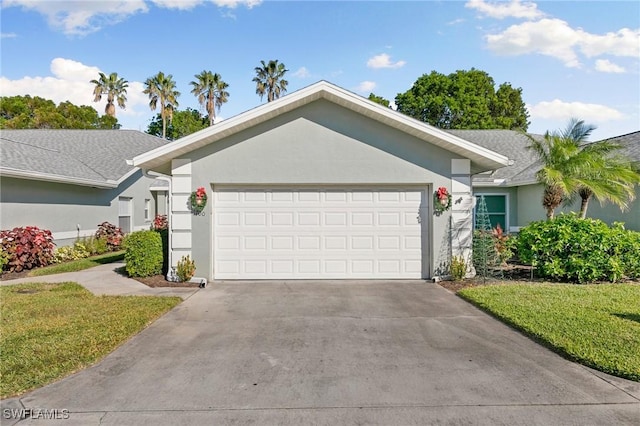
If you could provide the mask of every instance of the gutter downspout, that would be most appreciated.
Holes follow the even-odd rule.
[[[171,218],[172,208],[172,199],[171,195],[172,187],[172,178],[171,176],[148,170],[142,170],[144,176],[150,178],[166,181],[168,184],[168,191],[167,195],[168,199],[168,204],[167,219],[169,228],[168,229],[168,258],[168,266],[167,277],[165,277],[168,281],[169,277],[169,274],[173,265],[172,237],[172,231],[171,227],[172,222]]]

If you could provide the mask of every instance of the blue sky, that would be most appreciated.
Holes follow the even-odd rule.
[[[521,89],[531,116],[530,132],[536,133],[563,128],[572,116],[597,125],[592,141],[640,130],[640,1],[497,1],[483,0],[455,1],[365,2],[357,1],[163,0],[95,1],[2,0],[0,95],[37,95],[50,99],[94,106],[102,114],[105,103],[93,103],[91,81],[100,72],[116,72],[129,82],[127,109],[117,109],[117,117],[124,128],[144,130],[155,113],[149,109],[142,82],[159,71],[172,74],[178,85],[180,109],[199,107],[189,84],[202,69],[219,73],[229,85],[230,101],[223,106],[219,115],[226,119],[263,103],[255,93],[254,70],[261,60],[277,59],[288,67],[289,93],[323,79],[367,97],[370,92],[391,100],[408,89],[422,75],[434,70],[445,74],[472,67],[488,72],[498,85],[506,81]]]

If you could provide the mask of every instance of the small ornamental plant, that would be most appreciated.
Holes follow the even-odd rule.
[[[441,213],[448,210],[451,206],[452,199],[451,195],[445,187],[439,187],[437,191],[434,192],[434,209],[437,213]]]
[[[190,198],[190,205],[191,209],[194,214],[198,214],[202,212],[206,206],[207,198],[206,191],[204,187],[199,187],[196,191],[192,192]]]
[[[190,280],[195,274],[196,269],[195,262],[191,259],[189,255],[182,257],[180,261],[178,261],[176,269],[176,274],[178,278],[179,282],[186,282]]]
[[[152,224],[152,230],[156,230],[156,231],[169,229],[168,228],[168,219],[167,215],[156,215]]]

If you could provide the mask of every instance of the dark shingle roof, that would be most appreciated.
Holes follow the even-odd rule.
[[[499,169],[490,174],[480,174],[474,176],[474,183],[479,183],[484,182],[493,184],[495,180],[499,180],[506,179],[508,182],[521,172],[525,170],[535,162],[535,155],[527,148],[530,144],[529,136],[536,138],[543,137],[539,135],[527,135],[521,132],[510,130],[447,130],[447,132],[466,140],[506,156],[514,163],[510,165]]]
[[[447,130],[448,132],[466,140],[506,156],[513,161],[513,164],[497,170],[490,174],[480,174],[474,176],[474,184],[481,186],[488,184],[497,184],[496,180],[505,179],[505,184],[511,186],[522,184],[529,184],[536,181],[536,174],[540,168],[540,164],[532,151],[526,148],[530,145],[530,139],[524,133],[508,130]],[[635,162],[640,162],[640,131],[607,139],[623,146],[620,153],[628,157]],[[538,139],[544,137],[541,135],[529,134],[529,136]]]
[[[3,174],[18,173],[26,177],[32,175],[45,180],[49,176],[53,180],[84,181],[100,184],[113,184],[132,172],[135,168],[127,164],[126,160],[165,144],[164,140],[138,131],[130,130],[0,130],[0,170]]]

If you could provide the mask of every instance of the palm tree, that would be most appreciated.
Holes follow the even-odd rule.
[[[158,74],[148,78],[145,82],[145,88],[143,93],[148,95],[150,100],[149,106],[151,110],[155,110],[159,102],[160,105],[160,113],[163,125],[162,136],[166,140],[166,131],[167,119],[170,123],[173,115],[173,112],[178,106],[177,98],[181,95],[176,89],[176,84],[171,74],[166,75],[162,72],[158,72]]]
[[[128,82],[122,78],[118,78],[118,74],[114,72],[107,76],[103,73],[99,71],[99,79],[90,81],[90,83],[96,85],[93,92],[94,96],[94,102],[99,102],[103,95],[107,95],[107,103],[105,109],[105,114],[112,117],[116,117],[116,111],[114,103],[114,100],[116,100],[120,108],[124,109],[127,99],[126,97]]]
[[[585,218],[589,200],[593,196],[601,202],[609,201],[625,209],[635,196],[634,185],[640,182],[640,177],[629,161],[620,156],[613,155],[621,146],[605,141],[585,144],[595,127],[573,118],[564,131],[551,133],[547,132],[541,140],[530,137],[531,143],[529,147],[537,155],[542,167],[536,174],[537,180],[544,185],[544,190],[542,203],[546,210],[548,219],[553,219],[555,210],[561,203],[570,201],[578,195],[582,198],[580,216]]]
[[[529,147],[537,156],[542,166],[536,175],[537,180],[544,185],[544,190],[542,203],[546,210],[547,219],[553,219],[556,208],[578,190],[579,182],[575,179],[580,173],[579,169],[584,166],[577,161],[580,150],[580,144],[586,141],[595,127],[578,120],[572,119],[564,131],[546,132],[543,139],[536,139],[530,136],[531,143]]]
[[[261,101],[266,92],[268,103],[279,98],[281,94],[284,94],[287,90],[288,81],[283,78],[286,72],[288,71],[283,63],[278,63],[278,60],[270,60],[266,65],[264,61],[261,61],[261,67],[255,67],[256,76],[252,81],[256,82],[256,94],[260,95]]]
[[[193,87],[191,93],[197,97],[199,102],[206,110],[209,116],[209,126],[213,125],[215,120],[215,108],[219,113],[222,104],[228,102],[229,93],[224,89],[228,88],[228,84],[222,80],[220,75],[216,73],[215,74],[210,71],[204,71],[194,76],[197,80],[189,82]]]
[[[640,183],[640,174],[629,159],[617,153],[623,146],[607,141],[603,141],[584,146],[583,153],[593,159],[589,166],[584,171],[583,181],[577,191],[581,199],[580,216],[585,219],[589,201],[593,196],[602,204],[608,201],[620,207],[621,211],[627,210],[630,204],[635,198],[635,185]]]

